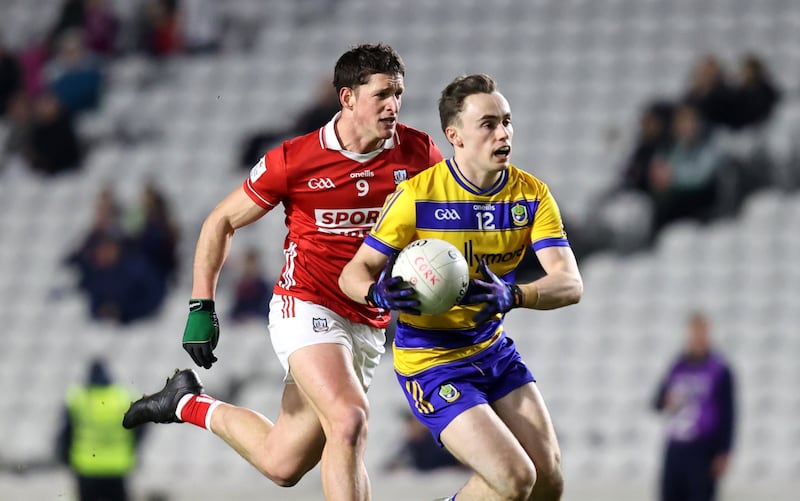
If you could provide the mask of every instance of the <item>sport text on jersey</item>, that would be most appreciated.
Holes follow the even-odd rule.
[[[381,209],[379,206],[372,208],[344,209],[315,209],[315,222],[320,232],[326,233],[364,238],[378,219]]]

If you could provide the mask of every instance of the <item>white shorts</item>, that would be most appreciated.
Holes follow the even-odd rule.
[[[353,367],[365,391],[370,385],[375,371],[385,350],[385,330],[349,320],[322,306],[309,302],[300,300],[292,296],[273,294],[270,304],[269,323],[270,338],[275,352],[285,372],[284,380],[288,383],[294,382],[289,369],[289,356],[298,349],[315,344],[335,343],[347,346],[353,357]]]

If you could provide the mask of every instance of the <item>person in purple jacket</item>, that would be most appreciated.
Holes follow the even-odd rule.
[[[702,313],[693,311],[688,318],[688,335],[685,349],[670,368],[660,385],[653,406],[667,416],[667,440],[661,479],[661,501],[713,501],[717,483],[727,470],[733,443],[735,416],[734,393],[734,378],[730,366],[712,347],[709,319]]]

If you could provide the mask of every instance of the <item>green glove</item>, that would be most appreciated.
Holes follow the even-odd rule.
[[[209,369],[217,359],[213,352],[217,345],[219,337],[219,323],[214,308],[214,301],[209,299],[189,299],[189,313],[182,341],[183,347],[197,365]]]

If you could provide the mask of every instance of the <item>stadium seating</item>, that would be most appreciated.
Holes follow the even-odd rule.
[[[562,441],[567,479],[579,493],[583,485],[605,485],[610,489],[591,499],[641,499],[655,481],[660,457],[660,421],[648,408],[659,376],[679,348],[687,311],[698,307],[711,313],[715,335],[737,370],[741,414],[737,451],[726,499],[752,499],[748,493],[789,491],[800,479],[800,363],[800,260],[800,171],[796,144],[800,136],[800,102],[792,93],[800,82],[800,4],[789,0],[696,2],[647,0],[459,2],[339,0],[334,16],[297,29],[292,23],[295,2],[226,1],[234,15],[262,16],[263,29],[252,51],[170,60],[157,65],[137,55],[124,56],[109,68],[109,90],[101,109],[79,123],[84,134],[103,135],[120,128],[153,136],[135,146],[100,141],[80,172],[49,181],[0,170],[0,301],[5,329],[0,357],[0,460],[20,465],[50,456],[65,389],[82,378],[87,361],[96,353],[108,356],[119,379],[138,392],[158,387],[173,368],[190,364],[177,341],[183,327],[192,245],[206,211],[244,178],[235,165],[242,136],[253,129],[282,124],[304,105],[337,56],[354,42],[384,40],[398,48],[408,66],[402,120],[431,132],[446,154],[449,150],[439,129],[435,106],[438,92],[454,75],[482,70],[495,76],[515,110],[515,162],[548,182],[568,217],[589,223],[596,197],[616,181],[620,149],[605,142],[609,128],[633,132],[639,106],[651,97],[678,94],[697,55],[712,50],[731,63],[745,50],[761,51],[786,92],[779,114],[762,133],[778,167],[771,187],[750,197],[738,217],[709,224],[679,223],[667,228],[652,251],[628,255],[594,254],[581,263],[586,291],[582,304],[555,312],[511,312],[507,329],[538,377]],[[164,184],[182,229],[182,275],[158,317],[127,328],[89,322],[82,299],[69,290],[75,279],[60,261],[84,230],[91,216],[91,201],[102,183],[111,181],[124,200],[132,200],[147,177],[155,176]],[[180,499],[241,498],[272,491],[282,499],[319,499],[319,478],[313,472],[291,493],[273,488],[215,438],[184,426],[152,427],[134,484],[141,492],[162,490]],[[238,400],[274,417],[278,407],[281,374],[262,324],[228,325],[224,317],[219,366],[202,375],[211,392],[226,392],[231,382],[250,377]],[[368,455],[377,500],[404,499],[391,479],[378,472],[400,427],[398,411],[405,403],[393,380],[388,356],[370,393],[373,414]],[[8,0],[3,7],[0,28],[12,43],[46,27],[58,2],[33,10],[25,0]],[[282,262],[283,219],[276,214],[238,233],[234,251],[252,244],[263,247],[269,272],[275,276]],[[413,482],[422,492],[433,485],[441,497],[463,480],[455,473],[443,482]],[[230,302],[232,292],[223,279],[219,303]],[[637,224],[631,215],[622,201],[619,217]],[[0,141],[8,132],[0,123]]]

